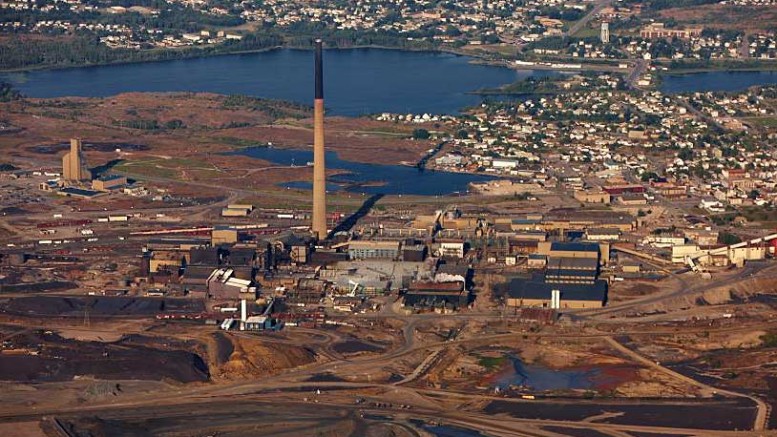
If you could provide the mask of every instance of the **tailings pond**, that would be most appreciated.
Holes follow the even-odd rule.
[[[445,195],[468,192],[469,183],[491,181],[493,177],[461,173],[430,171],[408,166],[358,163],[341,159],[333,152],[326,152],[326,169],[344,170],[348,173],[328,177],[328,191],[343,190],[356,193],[396,195]],[[282,149],[271,147],[251,147],[234,153],[271,162],[278,165],[303,166],[314,159],[312,150]],[[311,189],[311,183],[299,181],[281,184],[287,188]]]
[[[504,414],[518,418],[580,422],[590,417],[610,413],[609,417],[602,417],[596,422],[629,425],[643,425],[648,424],[652,426],[717,430],[746,430],[752,427],[756,411],[753,403],[746,399],[673,400],[648,399],[572,401],[568,402],[558,399],[550,401],[515,402],[496,400],[485,406],[484,413],[497,415]]]
[[[586,369],[552,369],[539,365],[526,365],[517,357],[509,355],[507,357],[510,361],[510,365],[498,375],[497,386],[503,389],[513,386],[524,387],[536,391],[587,389],[594,389],[597,385],[597,378],[601,376],[601,370],[596,368]]]
[[[486,378],[486,383],[501,390],[514,389],[535,393],[542,392],[576,390],[588,390],[602,392],[614,389],[619,385],[629,381],[634,378],[638,368],[631,365],[580,366],[555,369],[539,364],[526,364],[518,357],[512,354],[507,354],[497,360],[506,360],[499,371]]]

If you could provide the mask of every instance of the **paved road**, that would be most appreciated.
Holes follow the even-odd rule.
[[[294,369],[280,375],[255,380],[196,387],[183,387],[179,392],[163,393],[138,398],[109,406],[79,406],[72,408],[55,408],[37,412],[0,410],[0,420],[11,421],[26,417],[38,418],[42,415],[95,413],[108,414],[118,408],[130,409],[140,415],[147,414],[149,405],[185,405],[193,411],[206,411],[215,404],[240,403],[257,397],[286,406],[282,398],[299,396],[299,391],[331,388],[352,389],[365,389],[369,393],[379,390],[397,391],[404,398],[430,402],[442,399],[468,403],[499,401],[522,402],[498,397],[461,392],[449,389],[429,389],[400,386],[390,383],[312,382],[309,377],[328,371],[355,375],[396,362],[398,358],[425,351],[429,362],[434,361],[428,351],[466,344],[493,344],[501,340],[516,338],[516,333],[480,335],[446,341],[418,344],[414,338],[418,324],[447,320],[478,321],[495,319],[499,315],[493,312],[461,313],[455,316],[430,314],[405,316],[394,312],[395,306],[387,305],[381,313],[354,316],[365,320],[383,317],[403,319],[405,323],[402,332],[403,344],[384,354],[353,358],[348,360],[338,359]],[[409,414],[413,417],[427,417],[443,419],[448,423],[458,423],[488,431],[495,435],[543,435],[524,432],[525,426],[555,424],[566,427],[596,429],[610,435],[619,435],[626,431],[655,432],[670,432],[669,428],[658,428],[650,426],[632,426],[603,423],[584,423],[553,421],[543,421],[489,416],[478,412],[443,408],[433,409],[416,406],[412,413],[399,413],[392,410],[389,414]],[[756,403],[757,415],[754,428],[762,429],[769,409],[759,399],[742,394],[709,387],[656,364],[623,346],[612,346],[645,365],[657,366],[675,378],[687,378],[689,383],[703,387],[708,395],[714,390],[728,396],[748,397]],[[692,275],[677,275],[679,282],[677,289],[639,300],[640,304],[656,300],[666,299],[684,293],[699,292],[710,285],[705,282],[696,284],[697,277]],[[607,340],[613,333],[592,331],[588,332],[571,331],[552,334],[554,338],[600,338]],[[731,332],[752,330],[752,326],[735,325],[730,327],[712,328],[708,326],[682,329],[683,333],[720,331]],[[748,267],[715,285],[732,284],[769,267],[763,266]],[[630,336],[672,334],[675,327],[648,329],[642,328],[618,333]],[[353,409],[353,391],[334,404]],[[408,374],[411,379],[420,377],[430,369],[421,364]],[[521,334],[530,338],[546,337],[550,334],[540,332]],[[615,309],[619,311],[629,308],[630,303],[603,310]],[[724,435],[721,433],[704,431],[704,435]],[[601,316],[607,314],[600,311],[590,315]],[[672,430],[681,435],[689,430]],[[761,328],[775,325],[776,319]],[[375,414],[386,414],[385,410],[377,410]],[[543,400],[538,403],[557,402],[552,400]]]
[[[368,394],[379,390],[387,390],[409,403],[416,402],[416,406],[409,415],[413,417],[443,419],[447,423],[456,423],[488,431],[495,435],[544,435],[525,432],[525,426],[554,424],[562,427],[597,429],[609,435],[620,435],[624,431],[659,432],[700,435],[688,430],[602,423],[588,423],[496,417],[472,411],[424,408],[424,404],[417,404],[419,399],[424,399],[426,403],[441,399],[465,403],[490,402],[496,400],[519,403],[532,402],[486,395],[480,395],[447,389],[427,389],[393,385],[389,383],[315,382],[307,380],[312,376],[327,370],[339,370],[352,374],[358,374],[359,369],[371,369],[395,362],[398,357],[425,349],[430,350],[464,343],[479,342],[493,343],[502,339],[515,338],[515,333],[487,335],[421,345],[414,344],[415,325],[421,321],[433,320],[425,317],[411,316],[404,330],[405,345],[387,354],[311,365],[291,370],[281,375],[218,385],[207,385],[196,387],[184,387],[179,391],[156,393],[110,405],[77,406],[66,408],[41,409],[37,411],[14,411],[0,408],[0,421],[17,421],[23,419],[36,419],[42,416],[97,414],[109,416],[119,410],[147,417],[149,405],[153,405],[155,413],[160,406],[185,406],[187,410],[206,414],[217,405],[240,404],[256,399],[264,399],[277,405],[288,405],[291,409],[295,401],[284,399],[319,389],[325,391],[329,389],[366,389]],[[340,401],[333,404],[346,408],[353,408],[353,391],[343,395]],[[571,338],[599,337],[608,338],[609,333],[582,334],[578,332],[571,332],[565,335]],[[641,332],[623,332],[624,336],[655,335],[663,329]],[[730,332],[750,328],[738,325],[718,330]],[[704,435],[723,435],[727,434],[705,430]],[[375,410],[376,414],[396,413],[395,411]],[[542,333],[526,333],[532,337],[548,336]],[[543,400],[536,403],[554,403],[556,400]],[[710,331],[708,325],[698,329]],[[563,337],[565,334],[554,334],[554,337]],[[759,421],[762,416],[759,404]],[[426,371],[422,369],[416,376]],[[690,329],[682,332],[694,332]]]
[[[637,307],[668,300],[683,295],[691,295],[694,293],[699,293],[714,287],[714,288],[732,285],[743,280],[745,280],[758,273],[777,269],[777,265],[773,264],[764,264],[760,265],[747,265],[743,268],[738,270],[733,276],[715,282],[711,280],[702,280],[699,275],[691,272],[679,274],[673,274],[674,278],[679,281],[679,285],[672,290],[664,292],[652,294],[644,297],[631,300],[601,308],[586,310],[572,311],[573,314],[582,316],[593,317],[598,317],[620,313]]]
[[[634,67],[627,77],[626,82],[627,87],[631,89],[636,89],[638,88],[636,84],[640,77],[646,70],[649,66],[649,61],[644,59],[636,59]]]
[[[200,416],[234,415],[246,406],[254,405],[257,412],[270,408],[281,408],[291,416],[316,408],[333,407],[381,416],[386,420],[417,418],[437,423],[452,424],[468,429],[477,429],[490,435],[509,436],[545,436],[558,435],[542,431],[549,425],[580,430],[596,430],[605,435],[627,436],[646,433],[659,436],[669,432],[673,435],[722,436],[743,435],[728,431],[700,430],[681,428],[656,427],[649,424],[640,425],[586,421],[575,422],[552,419],[521,418],[503,414],[492,415],[463,408],[441,408],[433,402],[418,402],[419,397],[430,399],[448,398],[456,405],[466,405],[474,401],[488,402],[496,401],[520,404],[551,404],[568,405],[568,400],[527,401],[489,396],[452,393],[444,390],[407,388],[380,384],[337,382],[313,383],[275,383],[266,380],[262,384],[248,383],[248,389],[239,394],[215,394],[194,396],[183,394],[159,393],[154,404],[133,402],[79,406],[43,411],[27,410],[16,415],[0,415],[0,422],[28,421],[54,416],[97,417],[115,421],[118,426],[123,420],[140,424],[151,416],[159,423],[172,416],[184,420]],[[414,405],[411,410],[403,409],[398,405],[388,405],[381,408],[353,405],[355,393],[351,390],[366,390],[375,394],[367,396],[387,403],[391,402],[382,398],[382,394],[390,394],[394,400],[399,399]],[[602,400],[602,408],[616,410],[619,404],[618,400]],[[251,417],[250,413],[227,419],[239,423],[241,417]],[[314,403],[302,401],[302,396],[316,398]],[[311,394],[318,388],[324,396]],[[665,403],[672,406],[677,400],[669,400]],[[263,418],[257,417],[255,422],[261,422]]]
[[[439,349],[435,349],[415,368],[412,373],[401,380],[395,383],[394,385],[401,385],[415,380],[427,372],[432,366],[434,362],[445,349],[440,347]]]
[[[750,57],[749,46],[749,34],[746,30],[742,36],[742,41],[739,47],[738,54],[741,59],[746,59]]]
[[[735,397],[742,397],[750,400],[756,404],[757,412],[753,427],[753,431],[764,431],[767,427],[767,423],[769,410],[769,406],[759,398],[733,391],[713,387],[676,372],[663,366],[659,363],[646,358],[629,348],[621,344],[611,337],[604,337],[605,341],[615,349],[634,360],[648,367],[652,368],[673,378],[694,386],[698,387],[705,396],[709,397],[717,394]]]
[[[610,5],[611,0],[599,0],[595,5],[593,9],[586,15],[578,21],[572,25],[564,35],[567,36],[573,36],[581,29],[589,23],[601,10]]]
[[[721,130],[726,130],[723,126],[710,116],[700,111],[695,107],[689,103],[686,99],[678,96],[673,96],[673,98],[677,104],[684,107],[691,113],[703,121]]]

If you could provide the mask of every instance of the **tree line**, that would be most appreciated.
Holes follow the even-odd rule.
[[[0,45],[0,66],[6,70],[48,67],[62,67],[172,60],[266,49],[275,47],[312,48],[314,38],[322,38],[328,47],[348,48],[358,46],[379,46],[404,49],[423,49],[432,50],[439,47],[436,43],[411,39],[406,35],[388,31],[374,32],[334,29],[312,23],[300,23],[287,29],[265,28],[244,36],[241,40],[229,40],[223,43],[205,46],[194,46],[172,49],[154,49],[140,50],[125,48],[112,49],[100,43],[98,36],[88,35],[61,37],[54,39],[34,39],[21,36],[12,36]]]
[[[55,39],[32,39],[20,37],[12,37],[0,46],[0,65],[7,70],[37,67],[59,67],[169,60],[245,51],[265,49],[282,45],[283,39],[275,35],[254,35],[248,35],[239,41],[231,40],[219,45],[173,49],[138,50],[121,48],[113,49],[101,44],[97,37],[83,36]]]

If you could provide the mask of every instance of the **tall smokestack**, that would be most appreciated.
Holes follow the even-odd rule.
[[[240,323],[239,327],[240,331],[245,330],[245,326],[247,319],[247,301],[244,299],[241,300],[240,315]]]
[[[323,240],[327,235],[326,208],[326,180],[324,134],[324,111],[323,88],[322,42],[318,38],[315,42],[315,84],[314,107],[314,154],[313,199],[312,230],[315,237]]]

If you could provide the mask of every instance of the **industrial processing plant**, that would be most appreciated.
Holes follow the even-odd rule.
[[[726,75],[726,87],[710,91],[693,88],[697,77],[711,84],[719,66],[763,67],[773,60],[774,32],[753,22],[699,27],[717,13],[771,18],[763,2],[583,2],[243,2],[87,3],[42,1],[0,3],[10,20],[0,26],[0,59],[10,64],[51,62],[74,69],[13,72],[0,91],[0,437],[205,436],[490,436],[585,437],[769,436],[777,429],[777,264],[777,162],[774,158],[776,86],[734,87],[742,77],[769,77],[768,71]]]

